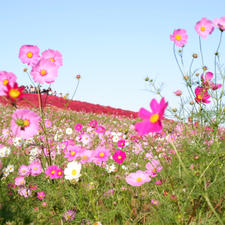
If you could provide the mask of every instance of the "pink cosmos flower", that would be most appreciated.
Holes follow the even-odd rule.
[[[213,73],[211,72],[207,72],[204,77],[202,73],[201,78],[201,80],[204,87],[204,88],[208,89],[210,88],[214,90],[218,90],[217,89],[222,87],[222,84],[215,84],[211,81],[213,77]]]
[[[195,28],[196,32],[203,38],[207,38],[209,34],[211,34],[213,32],[214,28],[212,21],[211,21],[206,18],[202,18],[201,20],[196,23]]]
[[[130,173],[126,178],[126,182],[131,185],[134,186],[140,186],[147,182],[148,182],[152,179],[143,171],[139,170],[134,173]]]
[[[223,32],[225,29],[225,17],[220,17],[222,18],[217,18],[213,20],[213,22],[214,26],[215,26],[221,30],[219,31]]]
[[[29,176],[30,174],[30,170],[29,166],[23,165],[22,164],[19,168],[19,175],[24,176]]]
[[[22,186],[19,186],[18,193],[20,195],[26,198],[30,196],[31,196],[32,193],[31,190]]]
[[[124,151],[118,150],[113,154],[113,156],[112,157],[115,162],[119,164],[122,164],[123,162],[126,158],[126,153]]]
[[[210,101],[208,100],[210,97],[210,95],[208,93],[206,88],[202,87],[199,87],[199,86],[195,89],[196,99],[195,97],[196,102],[201,103],[210,103]]]
[[[46,196],[44,192],[37,192],[37,198],[41,200],[44,199],[45,195]]]
[[[7,87],[8,83],[10,86],[13,86],[17,79],[16,75],[10,72],[2,71],[0,71],[0,96],[6,96]]]
[[[89,123],[92,128],[96,128],[97,126],[97,121],[95,120],[91,120],[90,123]]]
[[[78,146],[74,145],[68,145],[68,146],[65,152],[64,151],[65,155],[64,157],[68,159],[68,161],[72,161],[76,158],[78,153],[80,152],[80,148]]]
[[[121,148],[125,147],[125,140],[122,139],[117,142],[117,146]]]
[[[20,186],[25,185],[25,180],[23,176],[18,176],[20,177],[16,177],[15,180],[15,184],[16,186]]]
[[[43,53],[42,51],[42,58],[46,59],[48,60],[58,68],[63,65],[62,55],[59,51],[50,49],[47,50],[46,49]]]
[[[93,155],[93,162],[97,164],[101,164],[100,163],[108,161],[110,154],[110,150],[103,147],[98,147],[94,150]]]
[[[93,159],[92,154],[93,156],[93,151],[89,150],[86,150],[82,151],[80,154],[79,152],[80,163],[82,164],[92,162],[92,157]]]
[[[54,165],[50,166],[46,169],[48,170],[45,170],[45,174],[51,179],[55,179],[57,177],[56,173],[58,169],[58,166]]]
[[[22,63],[26,63],[31,66],[33,66],[37,64],[40,58],[39,51],[40,53],[40,49],[36,46],[32,45],[25,45],[21,46],[19,53],[19,57],[22,62]]]
[[[161,132],[162,130],[162,125],[161,121],[163,117],[164,112],[168,104],[167,101],[166,103],[163,97],[160,102],[161,103],[156,103],[158,102],[154,99],[152,100],[150,104],[150,108],[152,109],[152,112],[150,112],[143,108],[141,108],[139,112],[139,116],[143,121],[135,124],[135,128],[137,131],[139,135],[144,135],[149,133],[150,132]]]
[[[79,123],[75,125],[74,128],[76,131],[81,131],[83,127],[83,125]]]
[[[63,217],[63,221],[68,221],[69,222],[73,220],[74,220],[76,214],[76,210],[69,210],[65,213],[64,213]]]
[[[32,76],[34,81],[39,83],[42,84],[46,83],[49,84],[54,82],[57,77],[58,73],[58,68],[48,60],[46,59],[41,59],[36,66],[32,68],[31,75]]]
[[[181,47],[183,47],[187,42],[188,36],[185,29],[177,29],[176,31],[175,29],[172,35],[170,35],[170,40],[174,42],[176,46]]]
[[[38,162],[33,162],[29,164],[30,171],[32,176],[36,176],[42,173],[42,167],[40,163]]]
[[[14,136],[24,138],[22,139],[27,139],[31,138],[37,134],[38,134],[40,126],[39,123],[41,118],[35,112],[25,109],[18,109],[13,113],[11,123],[11,130]]]
[[[164,168],[159,164],[161,163],[157,160],[152,160],[152,161],[147,163],[146,165],[146,169],[148,170],[144,171],[151,177],[156,177],[158,172],[159,172]]]
[[[159,203],[159,201],[157,200],[153,200],[155,199],[151,200],[151,203],[154,205],[158,205]]]
[[[178,90],[173,93],[177,96],[181,96],[182,95],[182,91],[180,90]]]
[[[52,122],[49,120],[45,120],[45,127],[48,128],[52,126]]]

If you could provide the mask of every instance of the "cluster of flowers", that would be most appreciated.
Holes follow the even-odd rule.
[[[54,82],[57,77],[59,67],[62,66],[62,56],[59,51],[50,49],[43,51],[40,57],[40,50],[37,46],[31,45],[23,45],[20,49],[19,53],[19,57],[22,62],[27,64],[27,65],[32,67],[31,74],[34,81],[41,84],[45,83],[49,84]],[[7,96],[10,100],[14,102],[21,99],[23,97],[23,93],[24,87],[19,87],[16,81],[17,79],[16,75],[11,72],[0,71],[0,96]]]
[[[225,17],[217,18],[212,21],[204,17],[199,21],[196,23],[195,28],[196,32],[203,38],[207,38],[209,34],[213,33],[214,27],[220,28],[219,29],[222,33],[225,29]],[[183,46],[187,43],[188,37],[187,33],[185,29],[177,29],[176,31],[175,29],[172,35],[170,35],[171,42],[172,41],[174,42],[176,46],[181,47],[185,47]]]
[[[213,90],[217,90],[223,86],[221,84],[217,84],[212,82],[213,74],[212,72],[205,72],[207,73],[201,75],[201,85],[196,87],[195,90],[195,96],[196,94],[195,101],[198,103],[211,103],[210,99],[209,101],[210,95],[208,91],[209,89]],[[220,17],[222,18],[217,18],[212,21],[207,19],[208,18],[203,18],[195,24],[195,29],[199,36],[203,38],[207,38],[213,31],[215,27],[220,28],[219,29],[222,33],[225,29],[225,17]],[[178,30],[174,30],[173,34],[169,36],[172,42],[173,41],[175,45],[179,47],[183,47],[187,43],[188,37],[187,33],[185,29],[176,29]],[[178,89],[179,91],[174,93],[179,96],[182,94]],[[190,78],[186,75],[183,79],[187,80]],[[203,69],[204,71],[207,69]],[[196,56],[193,57],[197,57],[197,54]]]

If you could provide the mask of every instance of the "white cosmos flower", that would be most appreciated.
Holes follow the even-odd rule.
[[[21,146],[23,144],[24,140],[20,137],[17,137],[13,138],[13,144],[16,146]]]
[[[113,164],[109,165],[107,164],[105,168],[108,173],[115,172],[116,168],[117,167]]]
[[[71,128],[67,128],[66,130],[66,134],[69,135],[70,135],[74,132],[73,131]]]
[[[81,174],[80,175],[81,168],[81,164],[75,161],[71,161],[73,162],[68,163],[66,168],[64,170],[65,179],[70,180],[74,180],[78,181]]]

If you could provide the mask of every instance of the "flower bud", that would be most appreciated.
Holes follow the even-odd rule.
[[[185,75],[184,78],[186,81],[190,78],[189,77],[188,75]]]
[[[76,79],[80,79],[82,77],[79,75],[80,74],[76,75]]]
[[[145,79],[146,82],[150,80],[149,79],[147,76]]]
[[[173,112],[177,112],[177,109],[175,108],[172,109]]]
[[[26,72],[27,72],[28,69],[26,68],[25,67],[23,71]]]
[[[207,70],[207,67],[205,66],[204,65],[202,69],[205,71]]]
[[[198,56],[195,52],[192,56],[194,58],[198,58]]]
[[[199,73],[194,74],[198,77],[199,75]]]

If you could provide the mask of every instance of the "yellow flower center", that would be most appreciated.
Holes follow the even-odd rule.
[[[47,75],[47,71],[43,69],[44,70],[41,70],[40,74],[43,76]]]
[[[28,58],[32,58],[33,57],[33,53],[32,52],[28,52],[27,55]]]
[[[55,172],[55,170],[53,170],[52,169],[51,174],[54,174]]]
[[[206,29],[203,25],[200,29],[200,30],[204,32]]]
[[[61,175],[62,174],[60,170],[58,173],[58,175]]]
[[[50,58],[50,61],[55,62],[55,59],[54,58]]]
[[[138,182],[141,182],[142,180],[143,179],[139,177],[135,180]]]
[[[77,171],[76,170],[72,170],[72,175],[74,175],[74,177],[77,173]]]
[[[101,157],[104,157],[105,154],[102,152],[98,155]]]
[[[88,160],[88,158],[85,154],[84,156],[82,156],[83,161],[84,160]]]
[[[152,170],[155,174],[157,172],[156,168],[155,168]]]
[[[30,123],[29,120],[25,120],[24,121],[23,120],[24,124],[25,127],[29,126]]]
[[[5,86],[10,82],[8,80],[4,80],[3,82],[3,86],[4,84]]]
[[[150,118],[150,122],[152,123],[156,123],[159,119],[159,115],[156,113],[157,114],[153,114]]]
[[[71,151],[71,156],[74,156],[75,155],[75,151]]]
[[[36,170],[39,168],[35,167],[32,169],[36,171]]]
[[[202,100],[203,98],[203,96],[199,94],[197,97],[198,97],[198,99]]]
[[[181,35],[176,35],[175,37],[177,41],[180,41],[182,39]]]
[[[9,96],[13,98],[16,98],[21,94],[19,90],[17,89],[11,89],[9,92]]]
[[[119,156],[118,155],[118,159],[121,159],[123,157]]]

